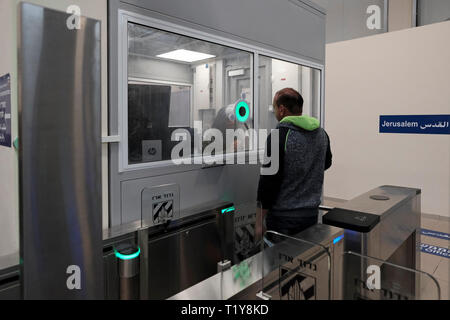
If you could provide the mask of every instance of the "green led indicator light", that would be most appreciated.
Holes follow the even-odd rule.
[[[239,122],[245,122],[249,119],[250,111],[249,105],[244,101],[241,101],[237,104],[236,109],[236,116]],[[245,110],[244,114],[241,113],[241,110]]]
[[[124,260],[130,260],[138,257],[139,256],[141,251],[139,247],[138,246],[138,251],[132,254],[127,255],[119,253],[118,251],[114,249],[116,257],[119,259]]]
[[[222,214],[223,214],[235,211],[235,207],[233,206],[234,207],[225,208],[227,209],[222,209]]]

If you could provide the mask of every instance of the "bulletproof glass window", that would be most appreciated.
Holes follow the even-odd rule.
[[[273,107],[273,99],[278,91],[285,88],[292,88],[300,92],[304,100],[303,111],[303,115],[311,116],[320,119],[321,101],[321,71],[317,69],[260,55],[259,60],[259,120],[260,128],[267,129],[274,129],[278,123],[275,117],[275,111]]]
[[[206,146],[214,140],[204,139],[208,129],[217,129],[223,136],[220,149],[216,147],[215,154],[241,150],[247,151],[251,149],[248,139],[226,139],[227,129],[241,129],[246,132],[254,127],[253,100],[253,54],[245,51],[133,23],[128,23],[128,97],[126,129],[128,137],[128,165],[171,160],[171,156],[175,146],[181,142],[175,138],[177,133],[184,132],[177,137],[183,136],[192,148],[187,148],[189,154],[180,154],[184,158],[201,156]],[[245,148],[241,148],[240,143],[245,144]]]

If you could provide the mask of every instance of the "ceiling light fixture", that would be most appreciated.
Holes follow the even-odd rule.
[[[157,57],[161,58],[174,60],[186,62],[190,62],[189,63],[203,60],[216,57],[216,56],[208,54],[193,51],[181,49],[177,50],[162,54],[157,56]]]

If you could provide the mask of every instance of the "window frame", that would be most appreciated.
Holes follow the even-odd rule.
[[[324,65],[304,59],[248,44],[195,29],[190,28],[166,21],[124,10],[119,10],[118,51],[118,132],[119,138],[118,155],[119,173],[160,168],[170,168],[179,167],[170,160],[132,164],[128,163],[128,69],[128,23],[135,24],[201,40],[229,47],[249,53],[251,60],[250,64],[251,72],[252,105],[253,109],[253,129],[257,131],[260,129],[259,122],[259,55],[275,59],[281,60],[316,69],[320,71],[320,107],[319,114],[320,121],[323,127],[325,121],[324,112],[325,73],[324,69]],[[238,152],[231,154],[225,154],[225,159],[233,158],[243,154],[249,155],[249,159],[255,163],[261,150],[258,141],[258,135],[255,135],[253,143],[255,149],[248,151]],[[188,171],[193,170],[200,165],[200,168],[209,166],[198,161],[204,159],[200,156],[194,156],[192,165],[184,165],[185,168],[180,171]],[[191,91],[191,101],[194,95]]]
[[[322,124],[321,111],[323,98],[321,89],[322,85],[322,70],[317,68],[308,66],[301,64],[296,63],[288,60],[280,59],[265,55],[260,53],[258,56],[263,58],[268,59],[276,60],[288,63],[293,64],[300,67],[305,67],[318,72],[320,78],[319,80],[319,84],[320,84],[318,97],[319,101],[318,103],[319,107],[318,111],[319,115],[317,117],[314,113],[311,105],[311,113],[309,116],[315,117],[320,119]],[[292,89],[298,90],[303,96],[303,83],[302,83],[300,88],[294,88]],[[269,76],[273,78],[273,73]],[[309,93],[313,93],[312,91]],[[272,95],[272,99],[274,98]],[[262,123],[258,123],[259,125]],[[270,102],[272,102],[271,99]],[[260,107],[259,105],[258,108]]]

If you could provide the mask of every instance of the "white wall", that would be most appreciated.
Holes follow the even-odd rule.
[[[410,29],[344,42],[327,45],[326,78],[326,127],[331,139],[334,156],[334,166],[326,173],[325,196],[346,199],[350,199],[377,186],[388,184],[422,188],[422,212],[450,217],[450,135],[419,135],[379,134],[379,115],[390,115],[450,114],[450,21],[423,27]]]
[[[301,72],[301,87],[300,91],[304,100],[304,104],[303,113],[304,115],[311,116],[312,114],[313,103],[314,85],[315,85],[313,81],[313,69],[308,67],[299,67],[299,71]]]
[[[19,247],[19,230],[18,185],[18,155],[14,148],[6,148],[0,146],[0,229],[0,257],[18,252]],[[0,75],[11,74],[11,100],[12,140],[16,139],[18,130],[17,111],[17,59],[14,39],[15,29],[15,21],[14,17],[15,11],[11,1],[6,1],[2,0],[0,3],[0,41],[2,44],[0,51]]]
[[[389,5],[388,26],[389,32],[396,31],[404,29],[413,27],[413,16],[414,0],[390,0]]]
[[[285,88],[293,88],[297,90],[300,88],[299,80],[300,76],[299,73],[299,65],[275,59],[272,59],[272,97],[274,97],[277,92]]]
[[[272,59],[272,97],[274,97],[277,92],[285,88],[292,88],[299,90],[304,100],[303,114],[310,116],[312,115],[313,96],[315,87],[316,87],[313,81],[313,68],[306,67],[276,59]]]
[[[210,89],[209,85],[210,81],[210,71],[209,67],[206,67],[206,64],[201,64],[196,67],[196,71],[194,75],[194,108],[193,106],[194,118],[193,116],[194,121],[201,121],[200,116],[198,110],[203,109],[210,109]]]
[[[18,156],[16,150],[0,147],[0,176],[3,183],[0,183],[0,256],[16,253],[19,249],[19,205]],[[20,0],[0,0],[0,41],[2,45],[0,52],[0,75],[11,73],[11,87],[12,95],[11,99],[12,119],[12,140],[16,138],[18,134],[17,78],[18,74],[17,67],[17,19]],[[27,2],[63,11],[70,5],[78,5],[81,9],[81,15],[101,20],[102,24],[102,135],[106,136],[108,132],[107,122],[107,0],[27,0]],[[105,144],[102,149],[103,191],[103,214],[103,225],[108,226],[108,170],[107,147]]]

